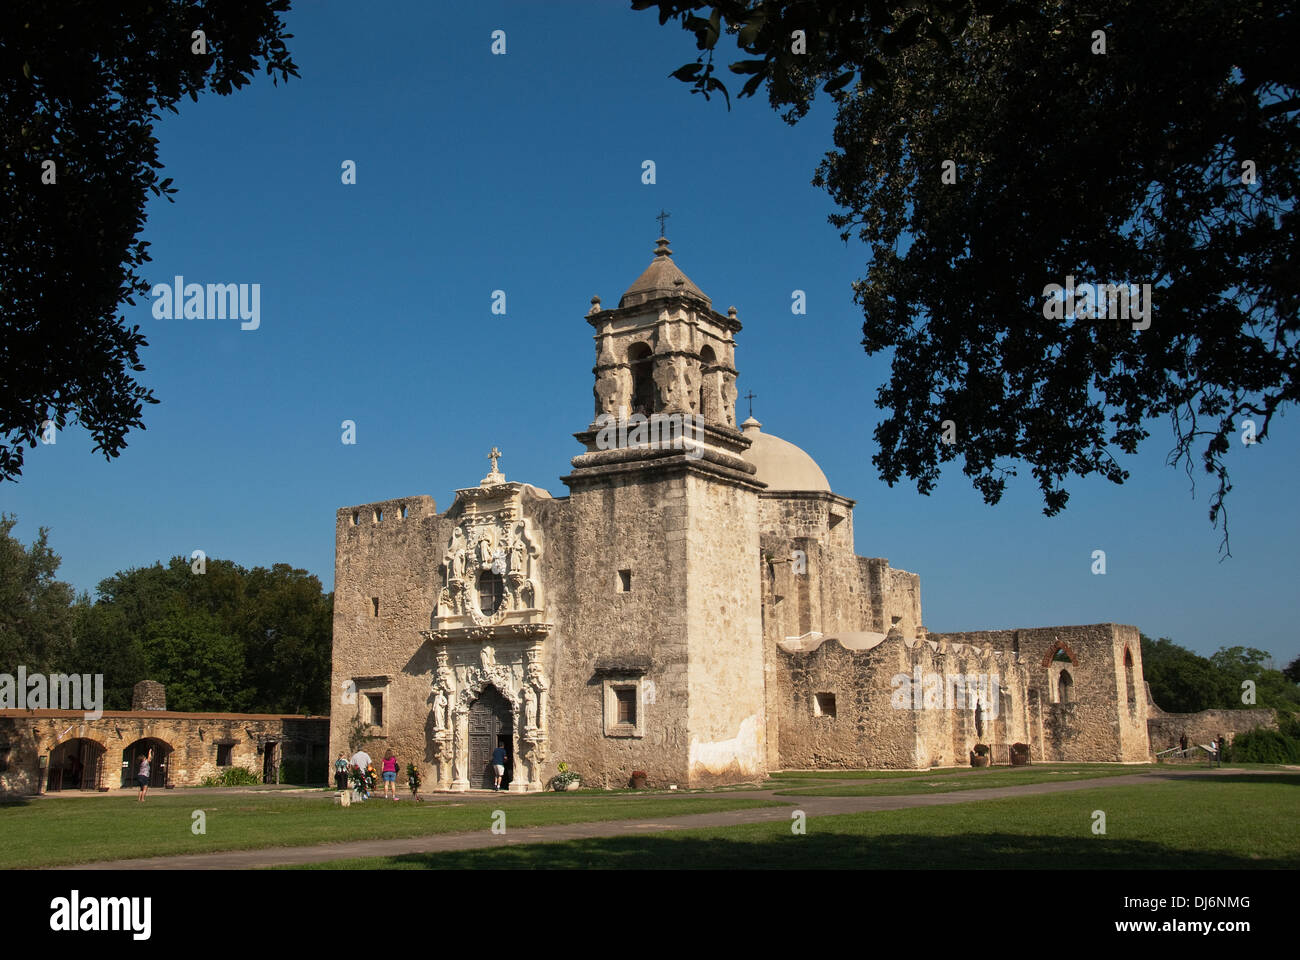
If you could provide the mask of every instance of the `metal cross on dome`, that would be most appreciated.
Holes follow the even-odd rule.
[[[758,396],[758,395],[752,392],[752,389],[745,397],[749,402],[749,415],[752,419],[753,414],[752,405],[752,400]]]
[[[660,235],[664,237],[665,221],[666,219],[670,218],[670,214],[666,212],[661,208],[660,214],[656,218],[660,224]]]

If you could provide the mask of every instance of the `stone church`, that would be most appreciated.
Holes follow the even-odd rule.
[[[460,490],[443,514],[426,495],[345,507],[337,512],[331,751],[395,752],[401,764],[416,763],[426,789],[461,791],[491,786],[487,759],[499,744],[508,750],[508,790],[543,790],[564,761],[589,786],[620,788],[639,770],[653,787],[695,787],[757,780],[781,768],[923,768],[968,763],[977,744],[1005,764],[1013,744],[1026,744],[1033,760],[1146,762],[1150,752],[1138,630],[1114,624],[938,634],[924,629],[918,576],[855,552],[852,499],[835,492],[814,459],[752,418],[736,424],[738,310],[721,313],[673,261],[667,240],[660,238],[651,263],[610,309],[594,297],[586,314],[595,342],[594,420],[581,431],[563,497],[503,475],[495,447],[487,477]]]

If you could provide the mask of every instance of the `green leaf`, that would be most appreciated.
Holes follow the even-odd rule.
[[[829,93],[833,93],[847,86],[854,78],[856,74],[854,70],[850,70],[837,77],[827,83],[824,88],[825,92]]]

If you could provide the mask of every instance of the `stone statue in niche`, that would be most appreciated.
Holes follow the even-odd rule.
[[[525,573],[526,561],[526,547],[522,535],[517,535],[511,547],[510,558],[510,572],[522,574]]]
[[[535,604],[535,587],[531,579],[524,579],[519,588],[519,594],[520,604],[522,609],[533,609]]]
[[[485,531],[481,535],[477,545],[477,558],[482,570],[488,570],[491,568],[493,551],[491,540],[488,533]]]
[[[435,729],[440,731],[447,728],[447,713],[449,704],[449,700],[446,691],[439,687],[437,690],[434,702],[433,716]]]
[[[435,615],[440,617],[453,615],[454,610],[454,601],[451,592],[448,588],[444,587],[439,593]]]
[[[531,686],[524,686],[522,693],[522,704],[521,708],[523,725],[525,729],[534,728],[537,724],[537,697]]]
[[[463,579],[466,555],[461,531],[457,528],[453,533],[450,544],[444,558],[448,579],[453,580]]]

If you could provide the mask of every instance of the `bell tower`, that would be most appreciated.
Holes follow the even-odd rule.
[[[657,414],[693,415],[724,426],[735,427],[736,380],[734,335],[742,328],[733,306],[725,317],[712,309],[711,300],[675,265],[666,237],[659,237],[652,262],[622,296],[616,309],[602,309],[599,297],[593,297],[586,319],[596,330],[595,415],[607,414],[620,419],[636,414],[647,417]]]
[[[600,749],[669,782],[698,786],[760,778],[767,770],[761,607],[758,481],[745,453],[752,441],[736,428],[735,334],[742,328],[732,307],[725,316],[713,310],[710,299],[674,264],[667,239],[660,236],[651,262],[610,310],[594,298],[585,319],[594,328],[596,349],[594,421],[576,437],[587,449],[572,460],[569,503],[576,543],[571,577],[577,609],[572,620],[584,657],[571,665],[575,689],[597,699],[606,723],[597,735],[575,715],[567,735],[600,739]]]

